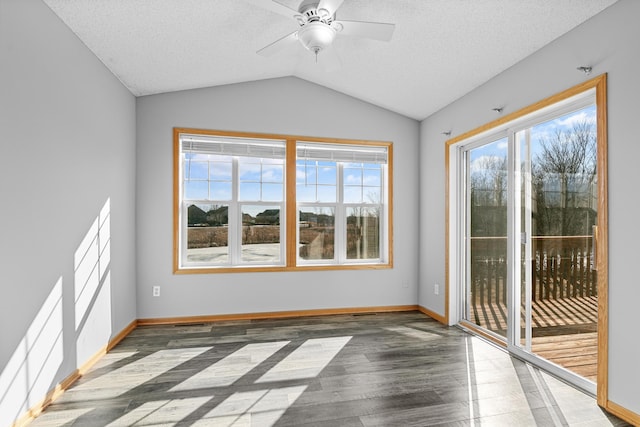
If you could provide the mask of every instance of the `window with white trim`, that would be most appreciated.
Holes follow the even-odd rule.
[[[297,153],[296,170],[296,186],[298,221],[298,260],[299,264],[332,263],[383,262],[385,251],[381,237],[383,233],[385,194],[384,184],[387,171],[387,148],[357,145],[298,142],[296,149]]]
[[[250,265],[284,265],[283,245],[284,229],[281,223],[281,214],[284,210],[284,181],[285,141],[183,134],[180,137],[181,158],[180,179],[181,184],[180,195],[181,202],[180,265],[184,267],[204,267]]]
[[[243,271],[248,268],[254,271],[274,271],[317,268],[391,267],[390,244],[391,240],[390,219],[391,182],[390,175],[391,143],[313,138],[298,139],[286,136],[174,129],[174,272],[220,272]]]

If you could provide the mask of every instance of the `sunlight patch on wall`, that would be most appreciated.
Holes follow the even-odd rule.
[[[174,387],[169,391],[177,391],[199,389],[211,387],[218,387],[229,386],[252,370],[290,342],[288,341],[279,341],[281,342],[260,343],[248,344]]]
[[[108,270],[110,261],[110,199],[108,199],[95,219],[76,251],[74,257],[75,325],[79,329],[93,302],[100,286]]]
[[[80,364],[90,359],[108,343],[112,333],[111,312],[111,272],[107,271],[106,275],[102,283],[93,297],[90,309],[86,313],[76,333],[76,359]]]
[[[0,375],[0,425],[10,425],[19,417],[44,398],[55,383],[55,377],[63,360],[63,323],[62,300],[62,285],[63,281],[61,276],[53,287],[12,356]]]

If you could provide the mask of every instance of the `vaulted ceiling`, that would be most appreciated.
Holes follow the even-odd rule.
[[[336,19],[394,23],[395,29],[391,41],[385,42],[338,34],[331,48],[340,60],[340,67],[326,67],[322,51],[317,58],[300,45],[292,46],[266,58],[255,52],[299,28],[296,21],[258,5],[273,0],[43,0],[121,81],[136,96],[287,76],[295,76],[419,120],[423,119],[475,88],[611,5],[617,0],[346,0],[336,12]],[[297,10],[300,0],[278,0],[281,4]]]

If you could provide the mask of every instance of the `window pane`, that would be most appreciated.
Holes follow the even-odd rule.
[[[381,178],[381,171],[379,167],[376,169],[364,169],[364,175],[363,184],[369,186],[378,186],[378,187],[382,185]]]
[[[299,184],[309,185],[317,183],[316,166],[315,162],[298,160],[297,163],[296,178],[296,182]]]
[[[280,262],[280,206],[259,206],[243,205],[241,209],[242,215],[242,237],[241,258],[243,262],[271,264]]]
[[[260,182],[261,172],[261,165],[258,163],[254,163],[248,162],[243,159],[239,159],[239,173],[240,181],[247,181]]]
[[[335,162],[323,162],[298,160],[297,165],[296,184],[297,182],[297,200],[300,202],[336,202],[336,181],[337,167]]]
[[[332,166],[318,166],[318,183],[323,184],[336,185],[336,181],[337,169],[334,163]]]
[[[260,201],[260,183],[240,183],[240,189],[239,200],[246,201]]]
[[[344,203],[362,203],[362,187],[358,186],[344,186]]]
[[[312,202],[316,201],[316,185],[296,185],[296,198],[298,202]]]
[[[262,167],[262,182],[279,183],[283,182],[283,165],[278,165],[264,164]]]
[[[299,210],[299,232],[298,236],[299,250],[299,258],[306,260],[330,260],[334,259],[335,212],[335,208],[321,207],[304,207]]]
[[[317,189],[317,201],[325,203],[336,202],[336,186],[319,185]]]
[[[305,184],[305,180],[306,176],[304,165],[299,161],[298,160],[296,167],[296,185]]]
[[[186,181],[184,184],[184,199],[191,200],[201,200],[208,199],[208,181]]]
[[[347,209],[347,259],[376,259],[380,258],[380,208],[376,207],[353,207]]]
[[[210,182],[210,198],[213,200],[232,200],[232,187],[231,182]]]
[[[232,166],[231,162],[211,162],[209,169],[209,179],[217,181],[232,181]]]
[[[363,196],[364,200],[362,200],[366,203],[380,203],[381,201],[381,194],[380,187],[363,187]]]
[[[266,183],[268,184],[262,184],[262,201],[283,201],[283,184],[272,184]]]
[[[343,175],[344,177],[344,185],[362,185],[362,169],[346,168],[345,166]]]
[[[208,180],[208,162],[189,160],[185,161],[185,179],[198,180]]]
[[[228,232],[228,205],[220,205],[190,204],[187,209],[188,224],[187,231],[187,261],[191,263],[220,264],[225,264],[229,262]]]

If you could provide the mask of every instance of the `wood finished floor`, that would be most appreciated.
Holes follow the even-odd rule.
[[[446,327],[417,312],[365,315],[341,315],[288,319],[223,322],[199,325],[139,327],[102,359],[79,381],[32,423],[31,427],[61,426],[427,426],[627,426],[624,422],[603,412],[591,397],[510,356],[503,351],[454,327]]]
[[[537,300],[532,302],[532,352],[550,361],[592,381],[596,381],[597,371],[597,297],[576,297],[551,300]],[[507,321],[506,317],[507,309],[506,303],[501,301],[484,304],[477,303],[473,305],[472,318],[475,323],[499,334],[505,337]]]

